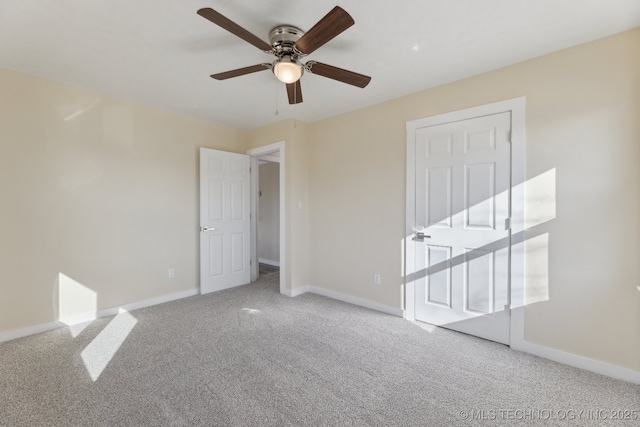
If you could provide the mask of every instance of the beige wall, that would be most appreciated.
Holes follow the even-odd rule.
[[[118,100],[6,70],[0,70],[0,293],[0,332],[57,320],[59,315],[59,278],[61,272],[95,295],[96,309],[103,309],[198,287],[198,146],[244,152],[243,134],[235,130]],[[175,268],[176,278],[168,279],[168,268]]]
[[[526,128],[527,224],[526,263],[528,284],[525,339],[535,343],[640,371],[640,293],[635,289],[640,283],[640,231],[637,224],[640,217],[640,108],[640,29],[622,34],[313,124],[314,140],[309,150],[310,234],[311,284],[396,307],[403,306],[402,243],[405,217],[405,183],[406,121],[526,95]],[[382,285],[373,285],[373,273],[382,274]]]
[[[197,146],[238,152],[280,141],[286,141],[286,288],[292,290],[309,284],[395,307],[403,307],[402,244],[405,217],[406,121],[526,95],[527,257],[527,301],[525,338],[531,342],[640,371],[640,271],[637,261],[640,257],[640,167],[640,28],[636,30],[313,124],[290,120],[245,133],[159,111],[0,69],[0,216],[0,268],[3,273],[0,303],[0,331],[52,321],[57,318],[57,279],[61,272],[97,293],[98,310],[198,286],[197,205]],[[382,274],[382,285],[373,285],[373,273]],[[176,268],[176,279],[167,279],[167,268]]]
[[[279,207],[280,206],[279,199],[279,163],[264,163],[259,165],[259,188],[260,194],[259,198],[258,221],[257,231],[258,237],[257,241],[258,257],[261,260],[279,262],[280,258],[279,242],[280,238],[279,227],[280,222]]]

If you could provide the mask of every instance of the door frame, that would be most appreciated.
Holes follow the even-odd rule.
[[[286,170],[285,155],[285,140],[245,151],[250,156],[251,166],[251,193],[250,197],[251,201],[251,228],[250,232],[251,240],[251,259],[255,261],[251,266],[251,281],[257,280],[259,266],[257,248],[258,195],[259,185],[259,168],[258,164],[259,158],[270,156],[269,161],[276,161],[280,164],[279,171],[279,223],[280,228],[279,245],[280,269],[280,293],[285,293],[286,274],[287,270],[286,249],[286,221],[285,198],[285,174]]]
[[[525,116],[526,96],[432,116],[407,122],[406,127],[407,148],[406,155],[406,225],[404,242],[405,258],[404,270],[405,300],[405,318],[415,322],[415,282],[413,277],[415,273],[415,244],[412,239],[416,230],[415,215],[416,208],[415,185],[415,132],[417,128],[438,125],[506,112],[511,112],[511,202],[510,282],[510,347],[516,349],[522,348],[524,341],[524,205],[525,159]]]

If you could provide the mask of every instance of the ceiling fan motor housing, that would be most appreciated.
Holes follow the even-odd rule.
[[[300,52],[294,52],[294,43],[304,35],[303,31],[296,27],[288,25],[279,25],[271,30],[269,34],[269,40],[274,49],[275,54],[280,57],[284,55],[293,55],[300,56]]]

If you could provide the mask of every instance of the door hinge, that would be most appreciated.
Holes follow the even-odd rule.
[[[250,260],[250,266],[252,266],[252,260]]]
[[[511,228],[511,219],[510,217],[505,219],[505,230],[510,230]]]

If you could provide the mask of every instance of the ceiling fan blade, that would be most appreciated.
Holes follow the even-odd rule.
[[[324,17],[300,38],[295,44],[296,49],[303,53],[308,55],[341,33],[354,24],[353,18],[344,10],[337,6]]]
[[[212,78],[218,80],[223,80],[244,75],[260,71],[266,70],[271,68],[271,64],[264,63],[266,64],[260,64],[237,69],[211,75]]]
[[[312,73],[362,88],[366,87],[370,83],[371,77],[336,67],[329,65],[313,61],[308,61],[305,68]]]
[[[301,88],[300,79],[294,83],[286,84],[288,97],[289,101],[289,104],[297,104],[303,102]]]
[[[272,46],[248,31],[211,8],[204,8],[197,11],[198,15],[203,17],[251,44],[263,51],[272,51]]]

